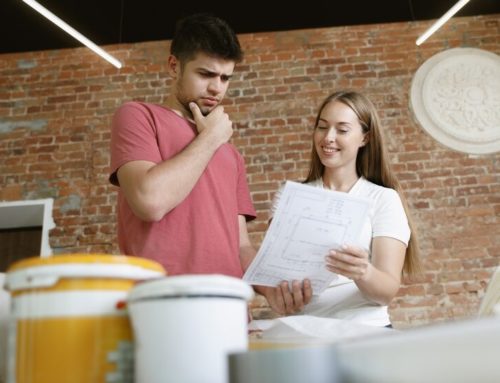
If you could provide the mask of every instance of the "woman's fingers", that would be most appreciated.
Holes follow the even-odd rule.
[[[364,276],[368,268],[369,263],[368,254],[365,250],[352,246],[343,245],[340,250],[331,250],[325,258],[327,270],[345,276],[354,280],[358,279]]]

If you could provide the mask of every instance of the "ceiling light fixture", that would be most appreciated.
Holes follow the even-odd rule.
[[[108,53],[77,31],[51,12],[34,0],[21,0],[25,3],[34,9],[76,39],[100,56],[109,62],[117,68],[122,68],[122,63],[117,59]]]
[[[465,5],[471,0],[460,0],[449,10],[439,19],[420,36],[416,41],[416,45],[419,46],[437,30],[444,24],[456,13]]]

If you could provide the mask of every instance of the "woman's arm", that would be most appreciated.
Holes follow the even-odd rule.
[[[347,245],[336,251],[332,250],[326,258],[326,266],[328,270],[352,279],[356,284],[362,293],[369,299],[382,305],[388,305],[397,293],[400,287],[402,271],[406,249],[405,243],[390,237],[375,237],[372,241],[372,251],[371,262],[366,251],[357,247]]]

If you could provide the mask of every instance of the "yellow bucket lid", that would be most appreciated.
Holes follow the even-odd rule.
[[[154,261],[138,257],[119,255],[93,254],[67,254],[48,257],[34,257],[16,262],[7,269],[5,284],[6,288],[11,291],[29,288],[49,287],[55,285],[61,278],[111,278],[135,280],[149,279],[165,275],[166,271],[160,264]]]

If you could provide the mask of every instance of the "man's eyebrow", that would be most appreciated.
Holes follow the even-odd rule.
[[[214,76],[219,76],[223,78],[230,79],[233,77],[233,73],[229,74],[220,73],[215,71],[209,70],[211,69],[201,67],[201,68],[197,69],[201,72],[205,72],[203,73]]]

